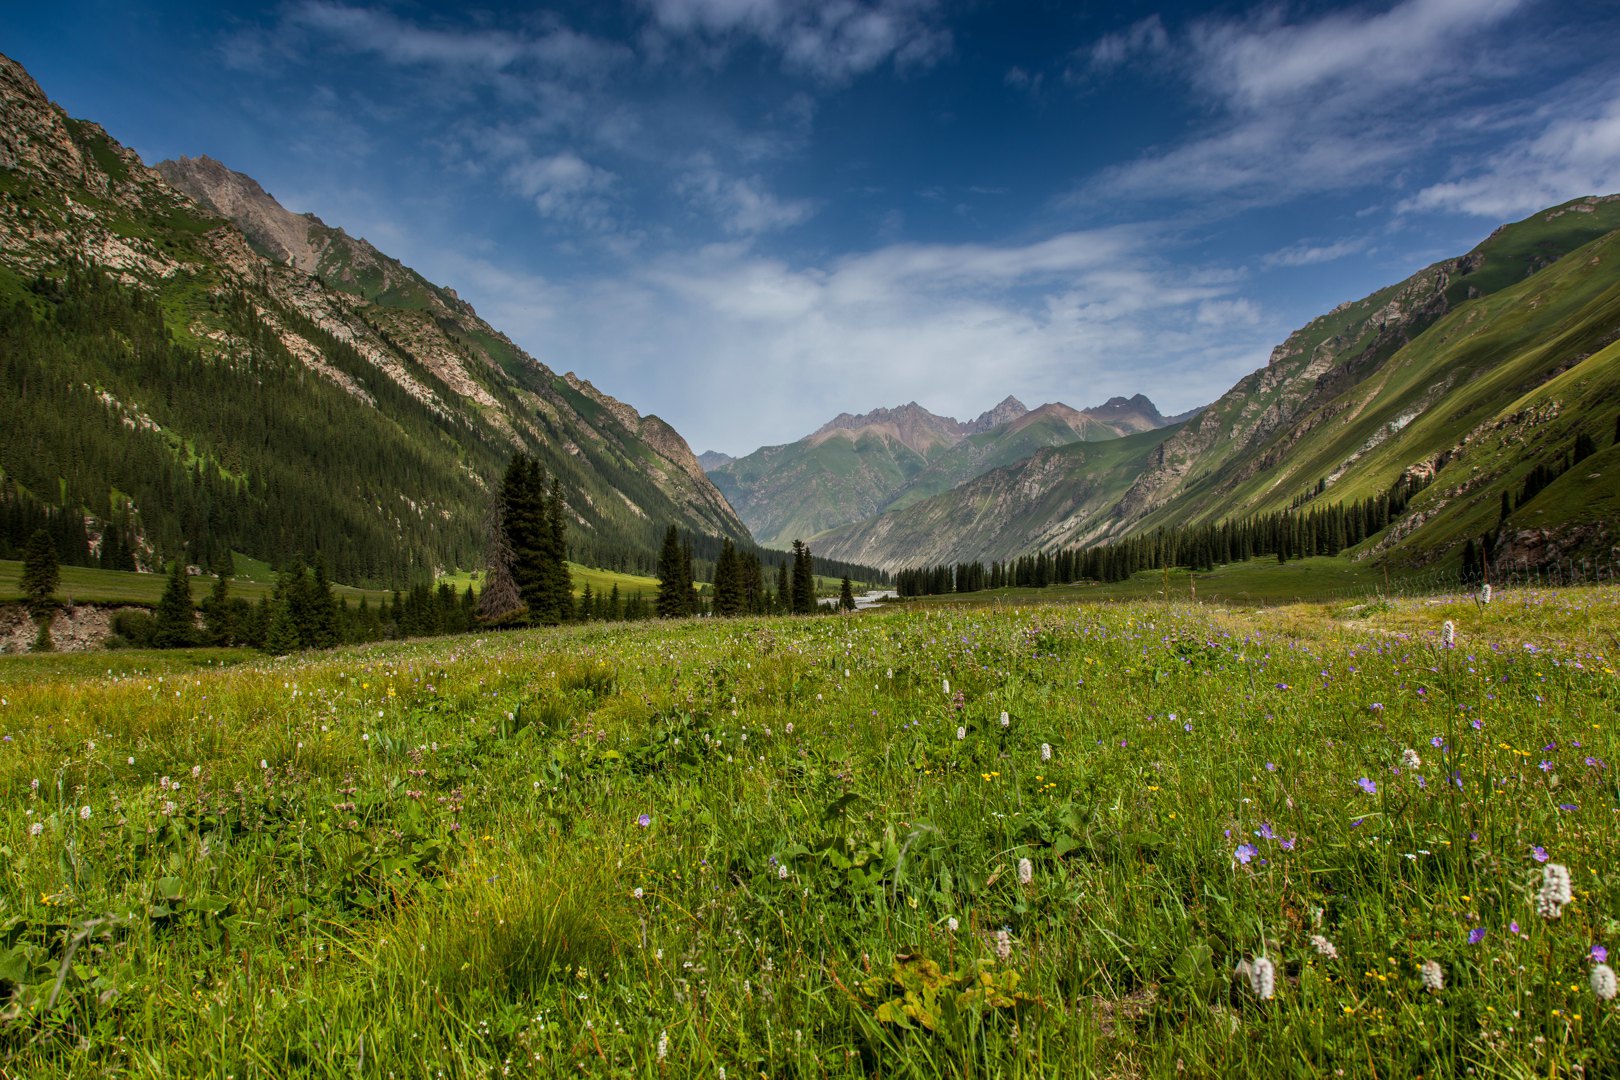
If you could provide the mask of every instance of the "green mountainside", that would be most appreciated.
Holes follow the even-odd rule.
[[[1150,401],[1139,395],[1082,411],[1054,402],[1030,411],[1011,396],[971,422],[935,415],[915,402],[859,415],[842,414],[811,435],[792,444],[764,447],[745,457],[720,462],[708,473],[763,545],[780,546],[928,498],[989,471],[1021,461],[1040,449],[1159,428],[1167,423]]]
[[[749,534],[676,432],[569,374],[559,376],[522,351],[455,295],[342,231],[283,209],[253,181],[207,159],[181,159],[152,170],[93,123],[68,118],[15,62],[0,56],[0,517],[0,557],[9,556],[35,526],[47,524],[68,562],[101,557],[108,544],[147,568],[183,551],[196,564],[230,549],[280,563],[295,554],[326,561],[334,577],[359,584],[393,584],[480,562],[489,485],[515,449],[529,452],[564,485],[572,557],[602,566],[650,568],[666,525],[746,541]]]
[[[1457,558],[1466,542],[1490,534],[1498,560],[1535,564],[1575,554],[1612,553],[1620,508],[1613,443],[1620,384],[1620,196],[1577,199],[1498,230],[1473,250],[1314,320],[1276,349],[1269,363],[1149,449],[1137,466],[1115,462],[1098,478],[1089,459],[1050,453],[902,510],[894,522],[868,521],[818,538],[818,551],[888,567],[995,558],[1055,546],[1094,544],[1164,527],[1198,525],[1281,511],[1309,502],[1350,503],[1390,490],[1399,480],[1421,485],[1404,517],[1352,555],[1389,554],[1416,566]],[[994,491],[997,510],[1011,525],[988,532],[979,527],[988,491]],[[1577,436],[1599,449],[1588,460],[1572,461]],[[1098,493],[1135,467],[1136,472],[1115,497]],[[1051,497],[1055,489],[1088,493],[1069,502]],[[946,539],[930,544],[921,537],[926,523]]]

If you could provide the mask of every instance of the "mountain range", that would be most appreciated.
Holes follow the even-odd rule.
[[[256,182],[204,156],[148,166],[94,123],[68,118],[16,62],[0,56],[0,299],[8,348],[0,359],[0,505],[11,524],[45,514],[67,554],[122,530],[142,566],[185,552],[201,563],[225,548],[278,562],[297,554],[324,560],[343,581],[394,585],[421,573],[480,563],[490,487],[515,449],[528,451],[562,484],[576,557],[601,566],[651,566],[666,525],[747,542],[747,531],[676,431],[570,374],[558,375],[478,316],[469,303],[340,228],[286,210]]]
[[[1620,382],[1620,195],[1580,198],[1498,229],[1466,255],[1438,262],[1404,280],[1312,320],[1276,348],[1267,362],[1202,411],[1181,423],[1107,442],[1068,442],[990,470],[932,496],[817,535],[817,552],[886,567],[1003,559],[1037,550],[1090,545],[1149,530],[1281,512],[1311,500],[1349,503],[1382,493],[1403,480],[1421,486],[1403,520],[1353,553],[1357,558],[1387,553],[1416,566],[1456,558],[1468,540],[1488,536],[1500,559],[1531,564],[1583,554],[1613,558],[1620,511],[1620,450],[1614,446]],[[1597,451],[1588,458],[1574,452],[1578,438]]]
[[[1052,402],[1031,410],[1011,395],[969,422],[934,414],[914,401],[857,415],[844,412],[798,442],[761,448],[742,458],[715,457],[706,466],[710,477],[762,544],[780,546],[905,507],[952,489],[985,472],[1026,459],[1040,448],[1097,440],[1161,428],[1168,423],[1147,397],[1117,398],[1083,411]]]

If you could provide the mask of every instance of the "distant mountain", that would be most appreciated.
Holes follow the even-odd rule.
[[[528,450],[563,484],[575,557],[596,563],[651,565],[666,524],[743,540],[747,532],[676,431],[569,374],[558,376],[481,319],[468,303],[343,230],[282,208],[258,183],[208,158],[182,158],[151,169],[94,123],[69,119],[16,63],[0,56],[0,332],[9,347],[0,351],[0,549],[44,515],[65,553],[100,548],[109,531],[124,534],[146,565],[180,552],[201,563],[228,548],[266,559],[319,558],[343,581],[390,583],[480,561],[489,488],[514,450]]]
[[[857,415],[843,413],[797,443],[764,448],[709,470],[711,477],[763,545],[780,547],[947,490],[987,471],[1028,457],[1038,449],[1080,441],[1106,439],[1163,426],[1165,421],[1150,401],[1140,396],[1114,399],[1093,409],[1077,410],[1055,402],[1030,411],[1013,396],[967,422],[935,414],[914,402]]]
[[[1356,554],[1393,556],[1419,566],[1458,559],[1466,540],[1489,538],[1500,560],[1535,562],[1573,553],[1620,554],[1620,449],[1614,445],[1620,384],[1620,195],[1579,199],[1499,229],[1467,255],[1434,264],[1409,278],[1315,319],[1276,347],[1267,366],[1249,375],[1209,407],[1145,443],[1142,457],[1097,458],[1091,446],[1055,449],[942,494],[818,538],[818,553],[890,567],[1004,557],[1056,546],[1081,546],[1156,529],[1280,512],[1295,504],[1352,504],[1385,492],[1404,478],[1429,485],[1413,497],[1406,515]],[[1576,462],[1578,437],[1593,454]]]
[[[717,451],[705,451],[698,455],[699,463],[706,473],[710,472],[735,460],[733,456]]]

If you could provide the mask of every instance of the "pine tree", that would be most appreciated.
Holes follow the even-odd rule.
[[[300,636],[289,603],[283,602],[272,602],[265,634],[264,649],[274,655],[283,655],[295,652],[300,648]]]
[[[155,648],[181,648],[195,645],[197,638],[194,620],[194,609],[183,558],[177,558],[172,562],[170,575],[156,611],[153,644]]]
[[[486,572],[482,591],[478,598],[477,616],[485,622],[497,624],[513,621],[524,611],[524,604],[513,576],[513,550],[506,524],[507,502],[504,496],[506,485],[503,480],[502,493],[492,498],[486,518]]]
[[[209,643],[216,646],[225,646],[235,643],[236,631],[233,625],[233,609],[230,599],[230,583],[235,568],[228,551],[223,557],[215,561],[214,569],[215,581],[208,598],[203,605],[206,637]]]
[[[840,608],[845,611],[852,611],[857,610],[850,577],[846,575],[842,578],[840,590]]]
[[[541,549],[543,560],[544,600],[541,606],[542,622],[569,622],[574,616],[574,607],[571,576],[567,562],[566,527],[566,508],[559,480],[553,477],[549,493],[544,499],[544,518]]]
[[[53,595],[60,583],[60,569],[55,545],[46,529],[38,529],[31,535],[26,549],[20,586],[29,611],[36,619],[47,618],[54,606]]]
[[[794,614],[810,614],[814,612],[816,603],[812,558],[808,547],[803,541],[795,539],[792,548],[793,558],[791,592],[791,609]]]
[[[793,609],[788,562],[785,558],[777,567],[775,602],[776,609],[782,613],[791,613]]]
[[[715,565],[713,610],[716,616],[733,617],[743,613],[745,601],[741,569],[734,543],[728,537],[722,541],[721,551]]]
[[[683,553],[677,528],[672,524],[667,528],[658,566],[659,586],[657,596],[657,615],[661,618],[678,618],[687,614],[687,608],[690,601],[690,578],[683,570]]]

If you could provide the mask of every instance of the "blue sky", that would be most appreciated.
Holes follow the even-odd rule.
[[[801,437],[835,414],[916,400],[941,413],[971,417],[1007,395],[1082,406],[1141,391],[1171,413],[1214,399],[1308,319],[1476,243],[1496,225],[1574,196],[1620,190],[1620,4],[1539,0],[1404,0],[1354,4],[956,3],[940,0],[615,0],[544,7],[314,0],[268,3],[64,2],[0,11],[0,42],[71,114],[96,120],[149,161],[206,153],[258,179],[287,206],[347,228],[459,293],[538,358],[672,422],[696,448],[737,452]]]

